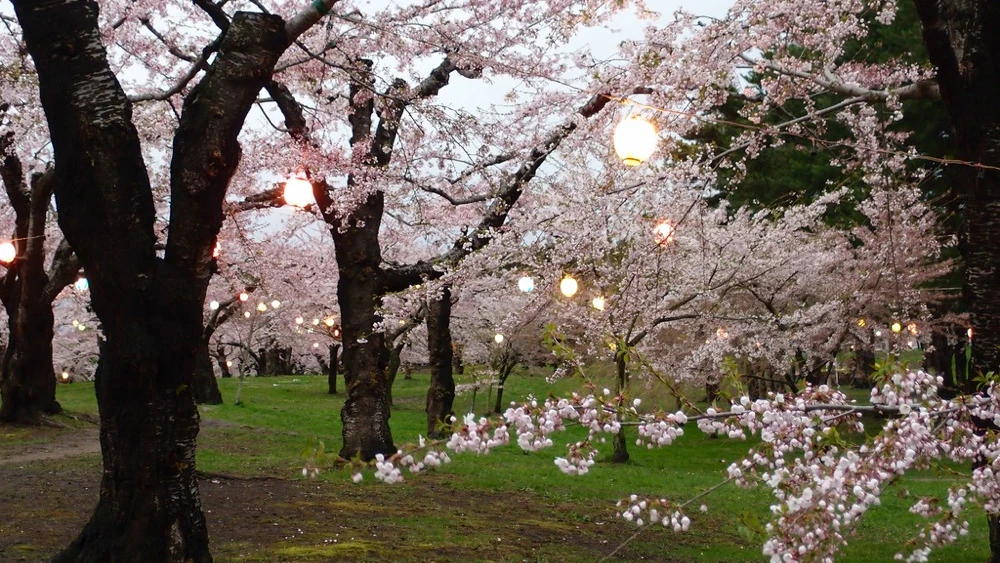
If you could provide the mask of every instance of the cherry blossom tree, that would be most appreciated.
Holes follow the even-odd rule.
[[[195,88],[188,90],[173,140],[169,229],[163,259],[156,255],[154,199],[130,100],[117,79],[102,36],[97,6],[82,1],[58,6],[28,2],[13,3],[26,49],[33,61],[55,160],[55,190],[60,224],[89,276],[93,307],[107,336],[96,375],[105,471],[100,502],[77,540],[56,561],[211,561],[194,472],[194,449],[199,420],[190,389],[196,348],[202,328],[201,308],[211,271],[212,252],[222,220],[221,204],[241,152],[237,138],[249,109],[284,51],[329,10],[331,4],[317,3],[286,21],[276,16],[237,12],[226,32],[204,54],[203,73]]]

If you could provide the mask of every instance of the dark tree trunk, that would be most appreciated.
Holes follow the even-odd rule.
[[[339,362],[338,353],[340,346],[336,344],[329,345],[328,392],[330,394],[337,394],[337,388],[338,368]]]
[[[494,408],[494,414],[503,414],[503,395],[506,382],[517,363],[517,359],[513,354],[505,354],[504,360],[501,363],[498,372],[498,376],[497,393]]]
[[[450,287],[444,286],[438,299],[428,301],[426,322],[428,337],[428,350],[430,365],[430,383],[426,398],[427,432],[429,437],[438,438],[443,437],[450,429],[450,422],[453,416],[453,404],[455,396],[455,384],[452,371],[453,367],[453,348],[450,329],[450,321],[452,305]]]
[[[875,366],[876,360],[874,352],[871,346],[865,343],[860,343],[856,346],[855,355],[853,360],[852,379],[852,386],[856,388],[870,389],[873,384],[873,376],[875,372]]]
[[[155,209],[137,132],[131,121],[131,106],[108,64],[99,29],[97,3],[84,0],[57,2],[17,0],[14,5],[29,53],[33,59],[54,152],[59,223],[89,276],[92,307],[101,321],[106,336],[95,381],[100,416],[103,469],[100,499],[91,518],[75,541],[53,560],[58,563],[110,562],[211,563],[207,530],[200,504],[194,460],[199,418],[190,387],[202,324],[202,306],[211,268],[211,254],[222,220],[221,204],[240,155],[237,137],[246,115],[287,44],[281,18],[259,14],[236,14],[209,69],[185,101],[172,152],[170,225],[164,259],[156,257],[154,229]]]
[[[230,369],[224,344],[218,344],[216,350],[216,360],[219,367],[222,378],[231,378],[232,374]]]
[[[387,386],[388,401],[391,407],[393,404],[392,390],[401,365],[401,354],[406,345],[406,341],[402,341],[388,348],[389,358],[387,368]]]
[[[462,351],[462,346],[454,341],[452,345],[453,351],[453,374],[464,375],[464,367]]]
[[[965,230],[961,237],[959,246],[965,265],[965,281],[962,295],[969,308],[973,332],[972,367],[973,374],[1000,373],[1000,276],[997,269],[1000,262],[1000,168],[1000,114],[996,110],[996,102],[1000,97],[1000,4],[994,0],[914,0],[923,28],[923,36],[931,62],[936,68],[940,94],[954,125],[959,158],[986,165],[980,168],[968,166],[952,167],[954,186],[960,198]],[[996,513],[988,516],[990,531],[991,563],[1000,563],[1000,522]]]
[[[624,425],[613,438],[613,451],[611,461],[615,463],[626,463],[630,458],[627,448]],[[616,371],[616,396],[622,396],[627,387],[628,379],[626,359],[624,353],[618,352],[615,357]]]
[[[195,371],[193,376],[192,389],[196,404],[208,404],[215,405],[222,404],[223,400],[214,371],[209,350],[209,343],[202,338],[198,345],[196,353]]]
[[[342,228],[332,228],[340,277],[338,284],[338,298],[342,314],[342,330],[344,376],[347,395],[341,414],[343,425],[343,446],[340,452],[341,458],[350,459],[358,455],[365,461],[373,459],[379,453],[388,455],[396,452],[389,425],[390,409],[388,398],[388,353],[384,333],[374,329],[382,319],[378,312],[384,291],[380,273],[381,253],[377,238],[384,205],[382,192],[376,192],[354,211]]]
[[[4,354],[0,379],[0,421],[32,424],[40,422],[44,415],[60,413],[61,408],[55,397],[56,380],[53,368],[53,351],[52,346],[54,319],[51,299],[45,295],[50,282],[43,266],[46,215],[54,186],[54,175],[49,173],[33,179],[27,208],[19,211],[27,220],[22,232],[23,237],[17,262],[7,274],[13,281],[10,293],[4,290],[3,295],[9,318],[9,341]],[[9,194],[12,187],[5,176]]]

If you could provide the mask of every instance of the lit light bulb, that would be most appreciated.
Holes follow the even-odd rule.
[[[533,291],[534,287],[534,282],[532,278],[528,276],[522,276],[518,281],[518,287],[520,291],[525,293]]]
[[[324,324],[325,322],[326,326],[331,327],[335,324],[335,319],[332,317],[326,317],[328,318],[324,319]]]
[[[233,364],[233,362],[229,360],[227,360],[226,363],[227,367],[229,367],[231,368]]]
[[[209,306],[211,310],[218,310],[220,306],[219,302],[215,300],[214,300],[210,302]]]
[[[271,303],[272,308],[277,309],[281,306],[281,302],[278,300],[273,300]]]
[[[86,325],[82,323],[81,323],[77,325],[78,330],[81,331],[85,331],[86,329]]]
[[[294,176],[286,179],[283,195],[286,203],[295,207],[303,208],[316,202],[315,201],[312,184],[306,177],[305,172],[299,172]]]
[[[10,264],[16,257],[16,248],[13,243],[9,241],[4,241],[6,242],[0,243],[0,262]]]
[[[244,318],[249,318],[251,317],[251,313],[248,311],[244,312]]]
[[[567,297],[571,297],[575,295],[579,289],[579,285],[577,281],[572,276],[567,276],[562,279],[560,283],[560,290],[563,295]]]
[[[76,327],[80,324],[78,320],[74,319],[72,322],[72,326],[75,327]]]
[[[636,115],[620,122],[616,128],[613,137],[613,143],[616,152],[626,165],[637,166],[649,158],[656,149],[658,138],[655,126],[643,117]]]
[[[892,324],[891,329],[893,333],[899,333],[902,329],[902,325],[898,322],[896,322]]]
[[[312,347],[315,348],[319,348],[319,344],[317,343],[313,343]]]
[[[298,326],[299,325],[303,324],[304,320],[304,318],[300,316],[299,316],[295,318],[295,322]]]
[[[605,307],[605,298],[602,296],[596,296],[592,301],[592,305],[596,310],[600,311],[604,311]]]
[[[675,226],[668,220],[664,219],[657,224],[653,229],[654,239],[657,245],[662,246],[666,246],[674,240],[674,234]]]
[[[267,306],[265,303],[261,302],[257,305],[257,309],[259,312],[263,312],[267,311]]]
[[[245,292],[241,292],[238,297],[241,302],[247,302],[249,298],[249,294]]]
[[[318,318],[314,318],[312,322],[312,323],[314,326],[318,326],[320,324],[320,320]]]
[[[70,376],[68,372],[67,371],[63,371],[61,374],[61,377],[63,381],[64,381],[68,380]]]
[[[502,343],[504,340],[504,335],[499,333],[497,333],[494,337],[494,341],[498,344]]]

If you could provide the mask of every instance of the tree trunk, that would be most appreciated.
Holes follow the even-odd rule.
[[[464,367],[462,351],[462,347],[458,342],[453,342],[453,374],[464,375]]]
[[[499,373],[497,388],[497,394],[494,409],[494,414],[501,414],[504,412],[503,407],[503,395],[506,381],[512,372],[517,360],[512,357],[507,357],[501,365]]]
[[[387,348],[389,355],[387,369],[387,398],[390,406],[393,405],[392,391],[395,380],[401,365],[400,357],[402,351],[406,345],[405,340]]]
[[[20,161],[8,156],[3,164],[4,183],[17,213],[18,257],[5,276],[2,295],[9,319],[9,339],[0,369],[0,421],[27,424],[37,424],[47,415],[59,413],[62,409],[55,397],[56,380],[53,368],[53,350],[52,345],[54,321],[52,306],[54,295],[47,296],[53,289],[44,270],[44,248],[46,216],[54,187],[54,175],[50,173],[33,177],[30,194],[21,190],[22,183]]]
[[[224,344],[218,344],[216,350],[216,360],[220,370],[222,378],[231,378],[232,374],[230,369]]]
[[[444,285],[437,300],[428,300],[426,321],[428,338],[428,352],[430,364],[430,383],[426,397],[427,431],[429,437],[443,437],[450,431],[450,422],[453,417],[453,404],[455,396],[455,384],[453,374],[453,349],[450,328],[450,321],[452,304],[450,288]]]
[[[973,333],[972,374],[1000,373],[1000,276],[997,269],[1000,262],[1000,168],[1000,115],[995,110],[996,100],[1000,99],[1000,41],[996,30],[1000,27],[1000,4],[994,0],[914,0],[923,28],[923,36],[931,62],[936,67],[939,89],[955,130],[956,144],[960,159],[985,165],[981,167],[962,166],[952,167],[954,187],[959,196],[965,229],[960,238],[959,248],[965,264],[963,297],[969,308]],[[997,514],[989,514],[991,563],[1000,563],[1000,535],[997,531]]]
[[[197,404],[208,404],[215,405],[222,404],[223,400],[214,371],[211,360],[208,341],[200,339],[196,353],[195,370],[192,383],[194,399]]]
[[[628,461],[630,457],[627,448],[624,425],[613,438],[613,451],[611,461],[615,463],[624,463]],[[615,355],[616,371],[616,396],[622,396],[626,389],[628,381],[627,376],[627,367],[624,353],[620,352]]]
[[[381,253],[377,238],[384,205],[384,195],[380,192],[374,192],[357,208],[342,226],[332,228],[339,271],[338,298],[341,310],[344,374],[347,396],[341,414],[343,426],[343,446],[340,452],[341,458],[350,459],[358,456],[365,461],[372,460],[378,453],[389,455],[396,452],[389,424],[388,379],[387,375],[388,355],[384,333],[375,329],[382,318],[377,309],[381,306],[384,289],[380,273]]]
[[[328,394],[337,394],[337,389],[338,365],[339,361],[338,357],[338,353],[340,346],[336,344],[329,345],[329,349]]]

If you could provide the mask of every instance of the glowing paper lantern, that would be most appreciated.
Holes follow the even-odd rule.
[[[262,302],[257,305],[257,310],[261,312],[265,312],[267,309],[267,305]]]
[[[605,298],[601,296],[596,296],[592,301],[592,306],[596,309],[600,311],[604,311],[605,307]]]
[[[281,306],[281,302],[278,300],[273,300],[271,303],[272,308],[277,309]]]
[[[335,319],[332,317],[326,317],[328,318],[324,319],[324,324],[325,322],[326,326],[331,327],[335,324]]]
[[[238,297],[241,302],[246,302],[249,298],[249,294],[245,292],[241,293],[240,293]]]
[[[16,257],[16,249],[13,243],[9,241],[4,241],[6,242],[0,243],[0,262],[7,263],[11,263]]]
[[[902,325],[898,322],[896,322],[892,324],[891,329],[893,333],[899,333],[902,329]]]
[[[494,337],[494,341],[498,344],[502,343],[504,341],[504,337],[503,334],[497,333]]]
[[[251,313],[248,311],[244,312],[244,318],[249,318],[251,317]]]
[[[86,277],[81,277],[73,284],[76,290],[81,292],[89,290],[89,283]]]
[[[294,176],[287,179],[285,183],[283,194],[286,204],[301,208],[315,203],[312,184],[306,177],[305,172],[299,172]]]
[[[656,149],[658,138],[655,126],[643,117],[636,115],[619,123],[615,130],[613,138],[614,147],[616,152],[626,165],[633,166],[639,165],[650,157]]]
[[[525,293],[533,291],[534,287],[534,282],[532,278],[528,276],[522,276],[518,281],[518,287],[520,291]]]
[[[862,328],[866,326],[866,320],[863,318],[862,318],[857,321],[857,325]]]
[[[577,281],[572,276],[567,276],[562,279],[560,283],[560,290],[563,295],[567,297],[571,297],[575,295],[579,289],[579,285]]]
[[[209,305],[211,310],[218,310],[220,306],[219,302],[215,300],[212,300]]]
[[[217,242],[214,248],[213,249],[212,257],[214,258],[218,258],[220,254],[221,243]]]
[[[653,228],[654,239],[657,244],[661,246],[665,246],[674,240],[673,236],[675,228],[671,222],[667,220],[662,220]]]
[[[64,371],[63,371],[61,375],[63,381],[67,381],[68,380],[70,376],[68,372]]]
[[[299,325],[303,324],[304,320],[304,318],[300,316],[299,316],[295,318],[295,322],[298,326]]]

